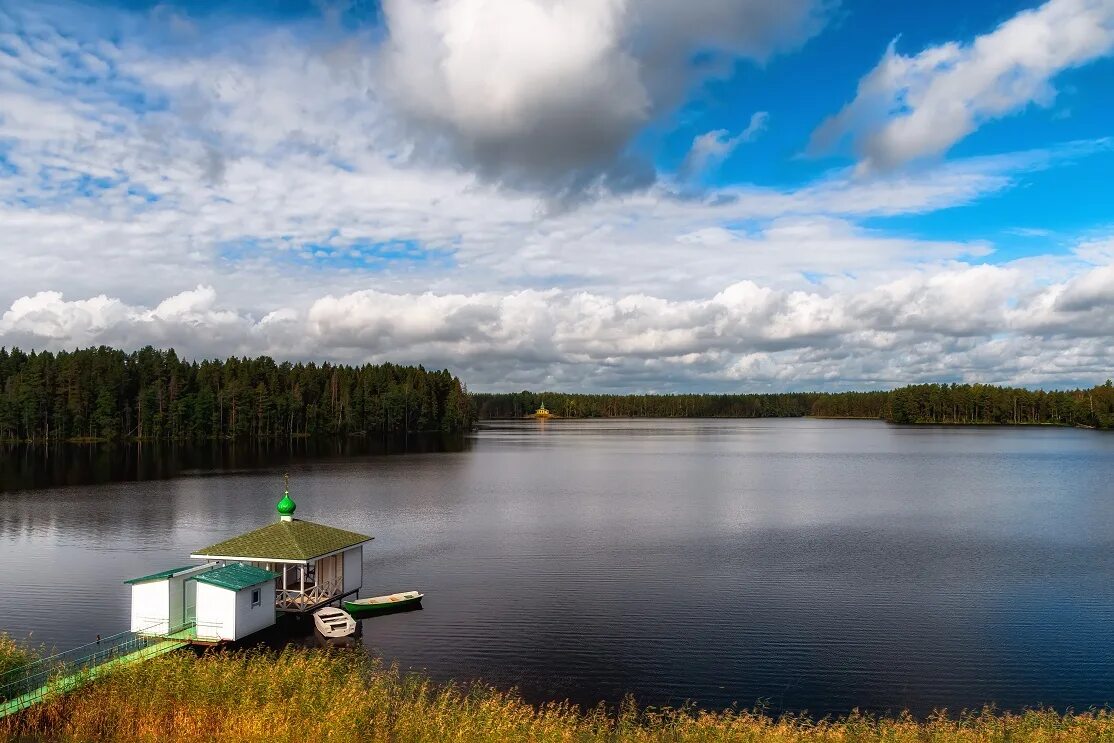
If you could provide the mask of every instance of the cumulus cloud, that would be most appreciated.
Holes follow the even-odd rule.
[[[893,41],[877,66],[859,84],[855,99],[836,115],[824,122],[813,135],[813,149],[824,149],[849,136],[861,158],[860,171],[887,170],[915,159],[939,155],[988,121],[1021,111],[1030,104],[1049,105],[1057,94],[1051,80],[1060,72],[1114,52],[1114,2],[1110,0],[1050,0],[1036,9],[1023,11],[970,43],[951,42],[930,47],[911,57],[899,53]]]
[[[821,26],[822,4],[817,0],[698,0],[682,3],[654,0],[388,0],[383,4],[389,35],[383,51],[390,89],[413,117],[440,130],[469,164],[503,182],[570,189],[602,184],[616,189],[647,184],[654,172],[626,150],[639,127],[677,102],[688,86],[716,68],[692,66],[691,54],[711,51],[730,58],[763,59],[774,51],[798,45]]]
[[[0,319],[0,336],[7,344],[35,348],[67,348],[101,344],[129,348],[150,344],[162,346],[175,343],[190,353],[219,344],[228,344],[229,353],[240,352],[253,347],[249,337],[255,323],[231,310],[216,308],[216,293],[211,286],[199,286],[165,299],[152,308],[130,305],[119,299],[102,295],[82,300],[65,301],[61,292],[46,291],[17,299]]]
[[[710,386],[760,389],[769,384],[817,387],[901,383],[930,378],[1006,381],[1072,382],[1103,373],[1114,357],[1105,341],[1114,330],[1114,265],[1091,265],[1075,257],[1066,280],[1048,285],[1022,264],[1001,266],[948,263],[882,280],[793,291],[741,280],[703,298],[673,300],[637,293],[613,296],[585,291],[527,289],[503,293],[396,293],[369,289],[320,297],[301,307],[282,307],[259,319],[221,304],[212,287],[200,286],[145,308],[104,296],[66,301],[59,292],[45,292],[17,299],[0,320],[0,337],[36,347],[62,348],[103,343],[127,347],[172,342],[185,354],[269,353],[285,359],[390,360],[452,366],[479,389],[503,389],[529,371],[531,381],[592,390],[638,377],[651,389],[690,389]],[[1069,352],[1071,364],[1056,352]]]

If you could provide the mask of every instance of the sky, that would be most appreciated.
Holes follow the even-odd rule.
[[[0,345],[39,349],[173,347],[187,359],[266,354],[280,360],[418,363],[457,372],[471,389],[641,392],[877,389],[918,382],[978,382],[1058,388],[1101,383],[1114,373],[1114,0],[884,2],[880,0],[372,0],[297,2],[0,2]]]

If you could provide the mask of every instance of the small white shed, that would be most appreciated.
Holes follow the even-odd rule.
[[[236,563],[207,570],[191,579],[196,585],[196,633],[198,639],[234,641],[275,624],[276,619],[275,600],[275,580],[278,574],[250,565]]]
[[[131,587],[132,592],[130,629],[134,632],[163,635],[168,634],[194,622],[196,584],[190,579],[216,566],[210,563],[176,568],[126,581]]]

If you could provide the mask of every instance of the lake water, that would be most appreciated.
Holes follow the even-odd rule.
[[[362,640],[371,651],[404,668],[423,669],[438,680],[481,678],[502,687],[516,686],[530,699],[569,698],[578,703],[616,702],[629,692],[644,703],[755,706],[826,713],[975,707],[992,702],[1009,709],[1040,704],[1080,708],[1114,701],[1114,435],[1067,429],[893,427],[874,421],[787,420],[567,420],[488,423],[463,440],[421,444],[408,453],[385,455],[353,443],[306,450],[269,449],[152,451],[76,449],[57,455],[10,449],[0,457],[0,628],[63,648],[127,628],[129,594],[124,579],[187,563],[190,551],[271,522],[287,469],[299,516],[376,536],[365,548],[365,595],[415,588],[427,593],[423,610],[366,620]]]

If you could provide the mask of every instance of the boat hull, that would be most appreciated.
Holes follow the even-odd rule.
[[[355,633],[357,625],[350,615],[337,609],[329,607],[316,610],[313,616],[317,631],[324,637],[330,639],[349,637]]]
[[[360,603],[347,601],[343,602],[344,609],[351,614],[363,616],[372,614],[385,613],[420,607],[423,596],[419,595],[414,597],[402,599],[397,601],[371,604]]]

